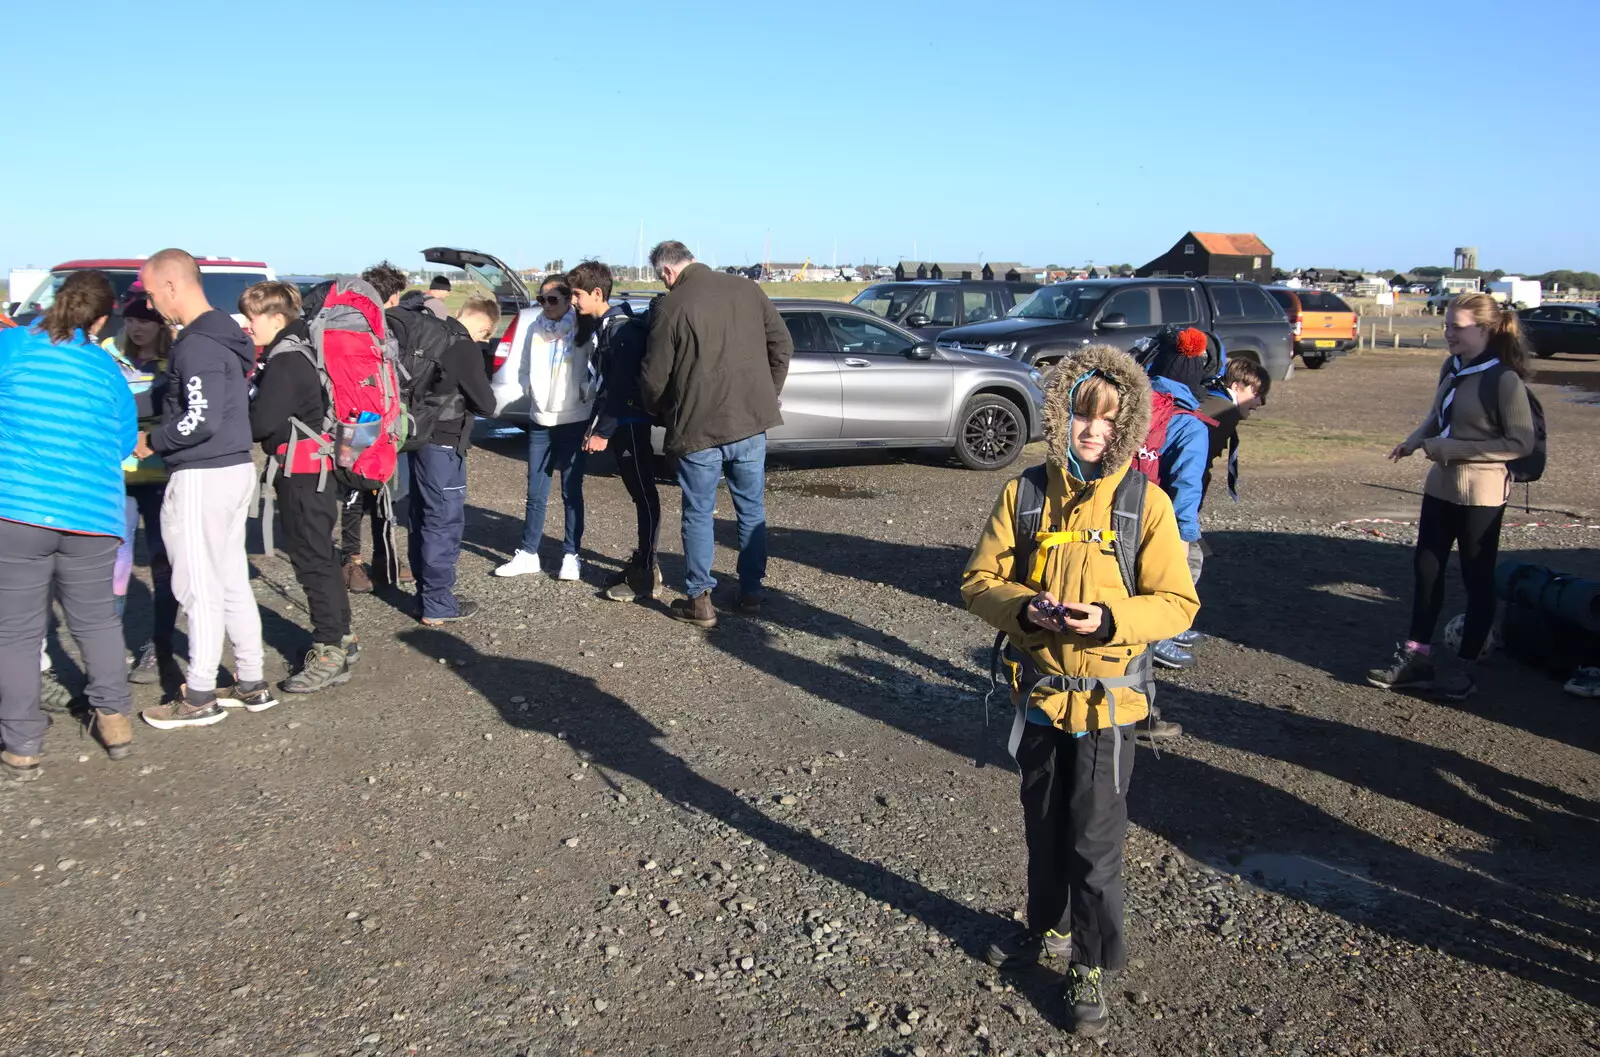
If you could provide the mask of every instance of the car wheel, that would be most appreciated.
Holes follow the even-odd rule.
[[[1545,359],[1552,358],[1555,354],[1555,350],[1551,349],[1541,349],[1535,348],[1535,353],[1538,358]]]
[[[1326,365],[1328,361],[1327,355],[1313,354],[1302,354],[1302,362],[1307,369],[1316,370],[1320,369]]]
[[[1026,443],[1026,421],[1020,408],[1005,397],[992,394],[980,394],[971,398],[964,407],[958,423],[956,454],[966,468],[977,470],[997,470],[1015,461]]]

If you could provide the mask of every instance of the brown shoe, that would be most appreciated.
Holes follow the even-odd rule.
[[[743,615],[760,616],[762,609],[764,596],[739,594],[737,604],[739,610]]]
[[[370,593],[373,589],[373,584],[371,579],[360,555],[353,555],[344,566],[344,578],[347,591],[351,593]]]
[[[673,618],[703,628],[714,628],[717,624],[718,619],[708,591],[691,598],[674,600],[670,606],[670,613]]]
[[[111,760],[120,760],[126,758],[132,751],[133,732],[130,717],[121,713],[104,712],[97,709],[92,711],[90,723],[93,732],[101,742]]]
[[[415,578],[408,564],[402,562],[399,567],[397,582],[402,585],[415,583]]]
[[[39,756],[22,756],[13,754],[8,751],[0,751],[0,779],[20,782],[37,780],[41,775]]]

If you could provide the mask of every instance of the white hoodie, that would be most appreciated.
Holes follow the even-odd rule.
[[[592,341],[581,346],[575,346],[576,313],[570,310],[561,320],[551,320],[542,312],[535,313],[525,349],[522,367],[524,389],[529,394],[531,419],[537,425],[552,426],[587,420],[591,416],[596,387],[593,382]]]

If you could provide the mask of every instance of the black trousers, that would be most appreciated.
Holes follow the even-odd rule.
[[[345,493],[341,497],[342,509],[339,553],[341,564],[362,553],[362,534],[363,520],[370,520],[373,540],[372,569],[379,579],[383,578],[382,570],[388,567],[389,546],[393,538],[392,525],[386,525],[376,492]],[[398,458],[392,499],[396,525],[408,524],[409,468],[410,453],[402,453]]]
[[[1463,506],[1427,495],[1422,503],[1414,561],[1415,587],[1410,637],[1413,641],[1427,645],[1433,641],[1444,603],[1444,577],[1452,547],[1458,547],[1461,570],[1467,596],[1467,613],[1459,656],[1473,660],[1478,659],[1492,627],[1496,604],[1494,577],[1505,506]]]
[[[333,536],[340,509],[340,491],[331,481],[319,492],[317,474],[298,474],[279,478],[276,483],[277,508],[284,537],[283,545],[306,597],[312,623],[314,642],[324,645],[338,645],[351,628],[350,604]]]
[[[450,446],[431,444],[410,454],[410,511],[409,560],[416,582],[421,617],[426,619],[450,617],[459,615],[459,603],[453,591],[465,525],[466,476],[465,455]]]
[[[650,436],[651,426],[648,422],[619,424],[609,443],[620,475],[636,510],[638,540],[635,559],[642,568],[650,568],[655,564],[659,547],[660,513],[660,499],[656,479],[658,461],[653,449]]]
[[[173,641],[180,607],[172,590],[172,568],[161,531],[161,513],[165,492],[165,484],[140,484],[127,486],[126,492],[130,513],[128,520],[130,541],[136,525],[135,513],[143,523],[153,590],[153,622],[152,641],[160,658],[169,660],[173,653]]]
[[[1072,962],[1117,971],[1125,966],[1123,854],[1128,822],[1126,794],[1133,767],[1134,743],[1131,728],[1123,730],[1119,741],[1108,728],[1078,738],[1052,727],[1029,724],[1023,734],[1016,757],[1022,772],[1021,794],[1028,854],[1028,926],[1035,931],[1050,929],[1072,933]],[[1120,755],[1120,793],[1115,786],[1113,762]]]

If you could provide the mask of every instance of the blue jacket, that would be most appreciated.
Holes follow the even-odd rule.
[[[0,519],[74,533],[124,537],[126,526],[123,462],[132,452],[137,439],[136,405],[128,384],[113,357],[78,331],[69,341],[55,345],[44,332],[29,326],[0,330]]]
[[[1205,423],[1193,415],[1175,414],[1170,421],[1159,459],[1161,486],[1171,499],[1182,541],[1192,542],[1201,538],[1199,515],[1203,493],[1203,481],[1209,453],[1209,431]],[[1172,397],[1177,408],[1196,413],[1200,405],[1189,387],[1166,377],[1151,378],[1152,390]]]
[[[229,314],[213,309],[184,326],[169,354],[162,425],[150,433],[150,444],[171,470],[233,466],[251,463],[253,442],[250,418],[249,377],[256,367],[256,348]]]

